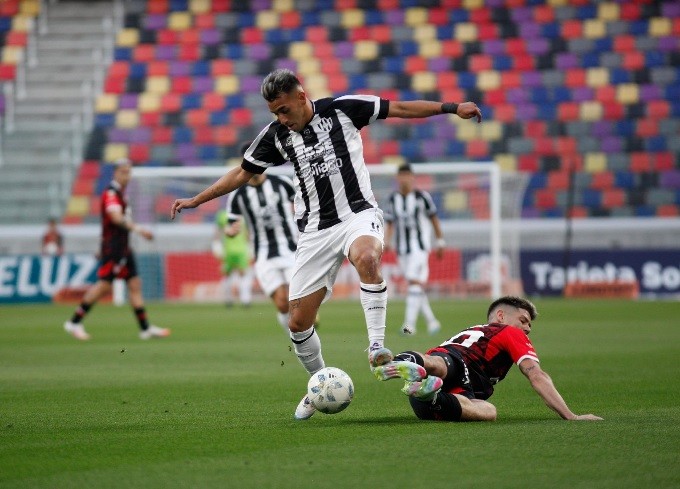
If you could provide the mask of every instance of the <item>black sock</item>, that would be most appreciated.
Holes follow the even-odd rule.
[[[83,317],[86,315],[93,305],[94,304],[89,304],[82,302],[75,311],[71,319],[71,323],[80,323]]]
[[[422,356],[418,352],[412,351],[404,351],[395,356],[394,359],[396,361],[409,361],[417,364],[420,366],[424,367],[424,360]]]
[[[149,326],[147,317],[146,316],[146,312],[144,307],[139,307],[141,308],[134,308],[134,312],[139,324],[140,328],[143,330],[147,330]]]

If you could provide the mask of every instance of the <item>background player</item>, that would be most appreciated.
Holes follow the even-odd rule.
[[[142,293],[142,283],[137,271],[135,259],[129,244],[129,232],[135,232],[148,240],[154,239],[152,232],[132,221],[130,209],[123,193],[130,180],[132,167],[130,160],[124,159],[116,162],[112,180],[101,196],[101,208],[102,228],[100,258],[100,265],[97,273],[98,281],[88,289],[70,321],[64,323],[64,330],[79,340],[87,340],[91,337],[85,330],[81,321],[96,302],[111,291],[112,281],[117,278],[126,280],[129,300],[139,324],[141,340],[170,336],[170,330],[149,324],[144,305]]]
[[[404,322],[401,329],[402,333],[409,335],[415,334],[418,315],[422,313],[426,321],[429,334],[436,334],[440,329],[440,325],[430,306],[425,289],[429,274],[429,254],[431,247],[431,235],[433,229],[436,239],[437,256],[440,260],[443,256],[444,241],[439,219],[436,214],[437,210],[430,194],[415,187],[415,177],[410,165],[404,164],[398,168],[397,176],[398,190],[390,195],[386,209],[385,219],[387,223],[386,232],[386,243],[389,245],[395,235],[395,246],[401,271],[408,284]]]
[[[233,304],[232,296],[234,285],[238,287],[240,304],[244,306],[250,306],[252,299],[253,273],[250,266],[251,256],[247,227],[242,224],[241,219],[231,217],[227,208],[217,211],[215,218],[216,230],[213,245],[213,253],[221,262],[221,269],[222,277],[220,286],[226,306],[230,308]]]
[[[602,420],[593,414],[577,415],[572,412],[555,387],[549,375],[541,369],[538,357],[528,337],[537,314],[535,307],[532,303],[519,297],[506,296],[493,301],[487,311],[488,324],[475,326],[462,331],[437,347],[430,349],[426,354],[410,351],[399,353],[393,362],[374,368],[375,376],[382,380],[399,377],[406,378],[407,382],[402,390],[408,395],[413,410],[418,418],[428,420],[457,421],[492,421],[496,419],[496,407],[485,400],[493,394],[495,384],[505,378],[513,363],[517,364],[545,404],[565,420]]]
[[[262,173],[269,167],[291,162],[295,170],[295,216],[300,233],[294,273],[290,283],[289,300],[291,304],[290,335],[298,357],[310,375],[324,367],[320,340],[313,327],[320,305],[329,298],[341,264],[346,257],[358,272],[360,283],[360,297],[365,316],[369,340],[369,361],[380,362],[387,353],[384,347],[387,289],[381,270],[384,230],[383,218],[372,191],[368,172],[364,160],[360,129],[380,118],[421,118],[447,113],[456,113],[465,120],[474,117],[481,121],[481,113],[476,104],[469,102],[458,104],[423,101],[391,102],[374,96],[354,95],[316,100],[309,99],[299,80],[290,70],[279,69],[266,76],[260,90],[276,120],[264,128],[247,151],[240,168],[233,169],[212,185],[192,198],[178,199],[172,204],[171,217],[183,209],[196,207],[210,200],[233,191],[245,184],[256,174]],[[295,412],[296,419],[306,419],[314,415],[314,409],[305,394]]]
[[[256,174],[249,181],[247,185],[241,187],[231,194],[227,207],[230,217],[245,221],[250,231],[255,257],[255,273],[261,287],[267,296],[271,298],[278,311],[277,318],[280,325],[288,332],[289,311],[288,292],[294,265],[294,258],[298,233],[293,220],[292,203],[295,192],[291,181],[287,178],[274,175]]]

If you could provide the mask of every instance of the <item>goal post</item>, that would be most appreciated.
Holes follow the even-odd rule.
[[[521,294],[521,282],[519,278],[519,233],[517,226],[527,180],[524,174],[502,172],[496,162],[418,163],[411,165],[416,177],[416,187],[428,191],[436,204],[446,243],[445,257],[440,261],[433,255],[430,260],[430,285],[433,297],[498,297],[505,293]],[[157,298],[169,300],[218,301],[219,262],[211,255],[210,246],[216,228],[214,222],[215,213],[226,205],[227,196],[206,203],[196,209],[185,210],[171,223],[169,213],[173,199],[191,196],[204,189],[231,169],[226,167],[135,167],[128,191],[134,219],[153,228],[157,237],[152,243],[136,238],[132,245],[140,257],[140,273],[147,289]],[[397,165],[368,165],[374,194],[382,208],[396,187]],[[391,285],[391,294],[398,297],[404,294],[406,288],[392,251],[383,255],[383,274]],[[333,295],[354,297],[358,288],[356,274],[346,265],[341,268]],[[270,174],[293,175],[293,168],[289,164],[266,170]]]

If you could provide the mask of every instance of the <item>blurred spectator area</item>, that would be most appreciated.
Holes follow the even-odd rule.
[[[678,216],[680,207],[680,1],[645,1],[421,0],[258,0],[245,3],[227,0],[151,0],[125,2],[124,24],[117,35],[114,59],[105,77],[104,92],[97,100],[93,127],[68,209],[67,222],[86,222],[97,218],[97,192],[106,181],[100,164],[126,156],[138,165],[218,166],[238,159],[239,143],[256,135],[272,118],[258,92],[263,75],[282,66],[298,73],[311,98],[365,92],[394,100],[424,99],[450,101],[474,100],[481,106],[485,121],[479,125],[450,115],[417,121],[382,120],[363,130],[367,163],[497,161],[506,172],[527,172],[531,179],[522,206],[523,217],[565,217],[571,180],[574,185],[572,215],[576,217]],[[21,30],[4,32],[3,66],[12,66],[4,56],[11,40],[21,45]],[[461,200],[436,195],[446,214],[447,203]],[[165,203],[175,196],[160,196]],[[211,219],[207,209],[201,218]]]

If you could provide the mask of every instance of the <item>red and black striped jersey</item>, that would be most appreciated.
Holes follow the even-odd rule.
[[[518,364],[526,358],[539,362],[538,357],[531,342],[525,333],[517,327],[495,323],[490,324],[473,326],[459,333],[443,343],[427,352],[429,354],[433,352],[453,353],[461,357],[465,362],[468,368],[473,389],[477,398],[486,399],[493,393],[493,386],[504,378],[514,363]]]
[[[101,211],[102,227],[101,244],[100,248],[102,257],[121,256],[129,252],[129,231],[113,222],[110,216],[110,210],[119,209],[125,215],[129,212],[129,208],[120,186],[117,182],[112,181],[102,194],[101,199]]]

